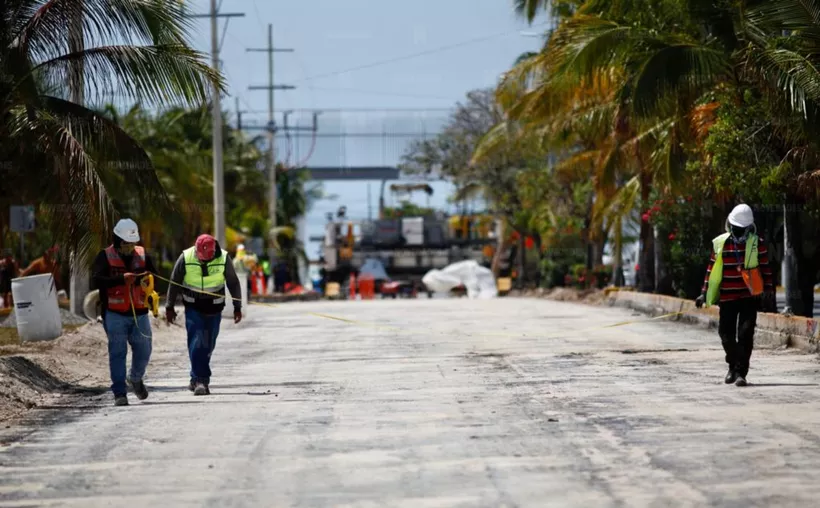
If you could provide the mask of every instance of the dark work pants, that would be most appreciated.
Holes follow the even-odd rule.
[[[746,298],[728,302],[720,302],[719,307],[720,314],[719,321],[719,333],[726,356],[726,362],[737,374],[744,377],[748,374],[750,358],[752,354],[758,304],[757,298]]]
[[[186,308],[185,315],[186,319],[187,339],[191,369],[190,373],[192,381],[202,383],[209,386],[211,374],[210,363],[211,357],[214,350],[217,337],[219,333],[222,316],[221,313],[212,315],[203,314],[191,308]]]

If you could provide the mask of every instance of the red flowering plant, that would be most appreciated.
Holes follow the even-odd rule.
[[[710,214],[710,204],[689,195],[674,197],[662,197],[656,195],[651,207],[642,213],[644,219],[657,229],[657,240],[660,244],[663,261],[667,268],[673,292],[676,296],[692,299],[697,297],[700,293],[706,266],[708,264],[710,239],[709,234]]]

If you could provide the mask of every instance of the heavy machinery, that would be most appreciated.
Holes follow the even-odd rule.
[[[343,206],[335,218],[329,214],[324,237],[311,239],[322,242],[322,262],[327,282],[336,282],[343,287],[349,282],[351,273],[356,274],[368,260],[378,260],[383,266],[390,280],[405,287],[412,287],[414,291],[427,291],[420,280],[431,269],[441,269],[454,262],[470,259],[489,267],[496,241],[496,222],[491,216],[483,215],[454,216],[448,217],[441,213],[435,215],[389,218],[374,220],[353,221],[346,219]]]

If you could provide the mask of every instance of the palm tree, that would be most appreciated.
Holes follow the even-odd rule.
[[[224,81],[187,42],[189,26],[180,3],[160,0],[6,0],[0,7],[0,155],[5,171],[0,183],[4,211],[13,201],[47,203],[40,207],[55,238],[87,261],[96,249],[101,236],[106,236],[113,217],[122,207],[142,205],[161,209],[169,203],[148,153],[114,121],[99,112],[72,101],[65,92],[67,82],[77,83],[78,72],[85,77],[83,92],[86,104],[106,103],[116,96],[123,100],[148,106],[182,105],[193,106],[209,100],[212,82],[224,92]],[[83,41],[77,37],[79,26]]]

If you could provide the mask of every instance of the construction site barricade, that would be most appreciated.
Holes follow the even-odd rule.
[[[46,341],[58,338],[62,332],[62,323],[57,298],[57,292],[52,274],[43,274],[12,279],[11,283],[17,329],[21,341]]]
[[[512,282],[511,278],[507,277],[497,279],[498,291],[501,292],[509,292],[512,287]]]
[[[359,277],[358,287],[360,296],[362,300],[371,300],[375,298],[375,279],[370,275],[363,275]]]
[[[340,292],[340,287],[339,283],[333,282],[328,282],[326,286],[325,294],[327,297],[334,298],[339,296]]]
[[[252,286],[252,295],[266,295],[266,278],[263,272],[253,272],[251,280]]]

